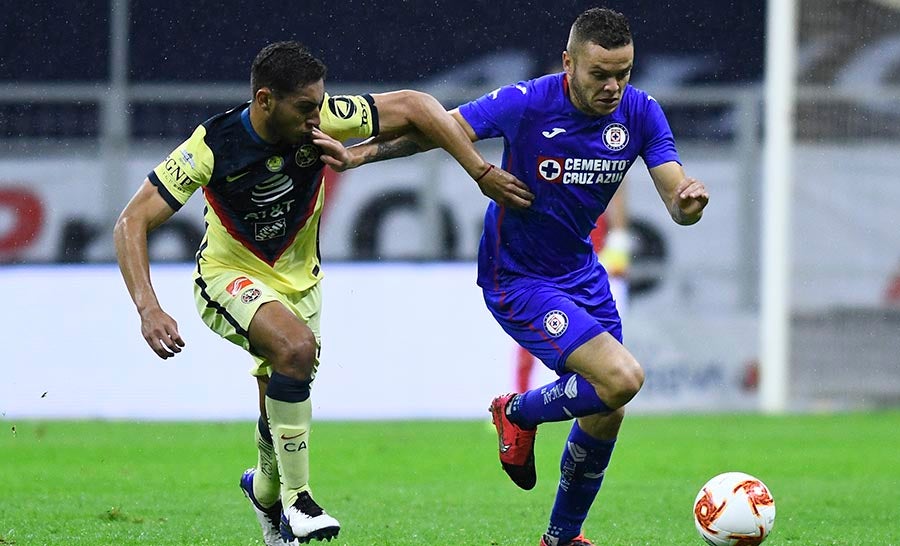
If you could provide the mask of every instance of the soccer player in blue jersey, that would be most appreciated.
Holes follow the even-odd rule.
[[[310,389],[319,363],[321,295],[318,227],[324,201],[323,171],[325,160],[342,162],[347,154],[340,141],[414,129],[422,132],[454,156],[487,196],[507,205],[527,207],[532,196],[524,184],[505,171],[494,169],[481,156],[463,130],[432,96],[412,91],[329,97],[324,88],[325,65],[296,42],[279,42],[261,49],[251,67],[252,100],[206,121],[150,173],[117,220],[114,235],[120,269],[141,319],[141,332],[152,350],[163,359],[175,356],[185,345],[174,319],[163,311],[151,286],[146,235],[173,215],[200,188],[205,201],[206,232],[196,257],[193,292],[201,318],[215,333],[247,350],[255,358],[251,372],[258,386],[260,418],[256,427],[257,465],[244,473],[239,482],[258,518],[266,545],[328,540],[338,535],[340,524],[313,500],[309,483],[309,463],[311,410]]]
[[[489,407],[499,438],[499,455],[503,468],[519,487],[530,490],[535,484],[534,440],[537,426],[546,422],[575,420],[562,454],[560,479],[547,530],[540,540],[541,546],[590,546],[581,529],[601,485],[624,415],[624,406],[639,392],[645,377],[640,365],[623,345],[620,317],[610,293],[607,273],[596,258],[588,235],[637,157],[642,157],[667,211],[678,224],[689,225],[699,221],[710,196],[701,181],[685,176],[668,123],[658,103],[648,94],[628,85],[635,55],[629,25],[623,14],[607,9],[593,8],[576,17],[562,56],[564,72],[500,88],[451,112],[472,140],[501,137],[504,141],[503,167],[527,183],[535,197],[531,207],[518,209],[495,203],[488,204],[478,258],[478,282],[489,310],[506,332],[560,375],[557,381],[526,392],[497,396]],[[375,139],[350,148],[351,160],[339,168],[410,154],[434,146],[422,134],[411,133],[395,139]]]

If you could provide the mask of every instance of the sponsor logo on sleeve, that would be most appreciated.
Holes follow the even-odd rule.
[[[356,113],[357,107],[355,103],[351,98],[340,96],[328,98],[328,107],[331,113],[340,118],[346,120],[351,118]]]
[[[169,181],[173,184],[181,188],[189,185],[193,182],[185,169],[180,166],[178,161],[170,156],[164,163],[164,171],[169,177]]]
[[[254,283],[248,278],[243,276],[237,278],[230,282],[226,288],[226,291],[233,297],[237,296],[240,291]]]
[[[186,150],[182,149],[181,154],[183,161],[189,164],[191,168],[196,168],[196,165],[193,159],[193,155]]]

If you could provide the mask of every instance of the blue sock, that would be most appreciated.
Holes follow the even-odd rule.
[[[616,440],[603,440],[594,438],[580,429],[577,422],[574,422],[561,459],[561,475],[556,498],[551,514],[548,530],[548,535],[559,539],[559,543],[563,544],[580,534],[582,526],[601,486]]]
[[[260,435],[260,437],[271,445],[273,442],[270,430],[267,421],[260,415],[257,425]]]
[[[579,374],[570,373],[560,377],[557,381],[521,394],[514,398],[507,409],[510,421],[524,428],[533,428],[544,422],[556,422],[611,411],[611,408],[600,399],[592,385]]]
[[[306,400],[310,397],[310,387],[311,381],[302,381],[273,371],[270,376],[265,395],[274,400],[291,403],[302,402]]]

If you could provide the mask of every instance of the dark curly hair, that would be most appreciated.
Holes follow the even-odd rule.
[[[290,93],[301,87],[324,79],[326,72],[326,67],[323,62],[313,56],[305,46],[295,41],[284,41],[270,44],[263,48],[254,59],[251,69],[251,89],[254,96],[261,87],[268,87],[277,95],[282,95]]]
[[[570,51],[586,42],[597,44],[606,49],[614,49],[628,45],[633,41],[628,21],[623,14],[613,10],[604,8],[591,8],[579,15],[572,26],[567,47]]]

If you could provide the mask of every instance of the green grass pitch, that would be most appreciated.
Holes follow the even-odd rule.
[[[756,475],[768,484],[776,500],[777,519],[766,545],[900,545],[900,411],[883,412],[777,417],[750,415],[631,416],[626,421],[604,485],[583,530],[600,546],[703,545],[692,526],[691,507],[696,492],[707,479],[721,471],[738,470]],[[241,472],[255,461],[251,423],[178,423],[5,421],[0,432],[0,545],[261,545],[257,523],[237,485]],[[496,456],[496,439],[486,417],[484,421],[316,422],[312,434],[312,486],[316,499],[342,522],[343,529],[332,545],[536,546],[556,490],[559,455],[569,424],[545,424],[539,431],[536,451],[539,480],[534,491],[520,491],[504,476]]]

